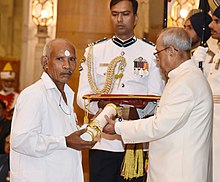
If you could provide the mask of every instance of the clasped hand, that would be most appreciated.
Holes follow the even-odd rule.
[[[114,135],[112,134],[116,134],[115,129],[115,123],[117,122],[111,119],[107,116],[105,114],[105,118],[108,123],[106,125],[103,129],[103,132],[109,134]]]
[[[83,129],[76,131],[69,135],[70,136],[65,137],[66,141],[67,148],[68,147],[78,150],[89,149],[90,149],[95,145],[96,141],[85,141],[80,138],[81,135],[86,132],[86,129]]]
[[[204,47],[200,46],[197,48],[196,48],[195,52],[193,54],[192,59],[197,63],[201,62],[205,62],[205,60],[207,55],[208,47]]]

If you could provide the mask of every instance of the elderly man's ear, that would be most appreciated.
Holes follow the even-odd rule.
[[[41,66],[42,64],[44,71],[47,67],[48,61],[48,57],[46,56],[42,56],[41,59]]]
[[[169,51],[169,55],[172,56],[177,52],[175,48],[172,46],[170,46],[168,50]]]

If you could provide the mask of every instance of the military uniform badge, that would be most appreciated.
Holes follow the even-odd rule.
[[[148,62],[142,57],[138,57],[140,58],[136,58],[134,61],[134,74],[137,75],[138,75],[142,77],[148,76],[149,72],[148,69],[149,71]]]

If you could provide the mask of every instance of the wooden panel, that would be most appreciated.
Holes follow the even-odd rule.
[[[153,0],[155,1],[150,1],[150,8],[149,17],[150,15],[149,22],[150,24],[149,29],[148,40],[155,42],[157,38],[158,34],[159,34],[163,27],[163,3],[161,3],[161,0]]]
[[[76,50],[83,49],[83,52],[88,43],[94,42],[96,40],[103,39],[101,38],[107,37],[111,37],[112,35],[113,34],[102,33],[96,34],[98,33],[92,33],[76,32],[72,33],[74,32],[65,31],[61,31],[60,30],[59,35],[56,36],[59,37],[66,37],[64,38],[68,37],[68,39],[72,41],[76,47],[78,49]]]

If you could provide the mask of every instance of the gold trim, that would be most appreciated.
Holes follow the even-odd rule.
[[[220,95],[213,95],[213,100],[215,104],[220,104]]]
[[[154,101],[160,100],[160,96],[152,95],[133,95],[117,94],[87,94],[89,95],[85,95],[84,94],[83,99],[89,99],[91,101],[95,101],[103,99],[110,100],[115,100],[113,99],[118,100],[116,99],[120,100],[124,100],[128,99],[127,100],[137,99],[152,100],[156,100]]]
[[[118,108],[115,104],[111,103],[110,103],[105,106],[112,106],[115,110],[117,114],[118,112]]]
[[[91,136],[92,140],[93,142],[95,137],[93,133],[93,132],[87,129],[86,132],[87,133]]]
[[[91,89],[94,93],[98,94],[105,93],[103,94],[111,93],[112,90],[114,86],[116,80],[119,79],[119,83],[123,76],[124,69],[126,65],[126,60],[122,55],[115,58],[109,63],[107,70],[106,76],[106,80],[102,89],[99,89],[96,83],[96,82],[94,74],[94,68],[93,51],[93,47],[92,45],[89,49],[87,60],[88,74],[88,81],[90,85]],[[115,70],[118,63],[120,63],[118,66],[118,70],[116,75],[113,74],[115,74]]]

